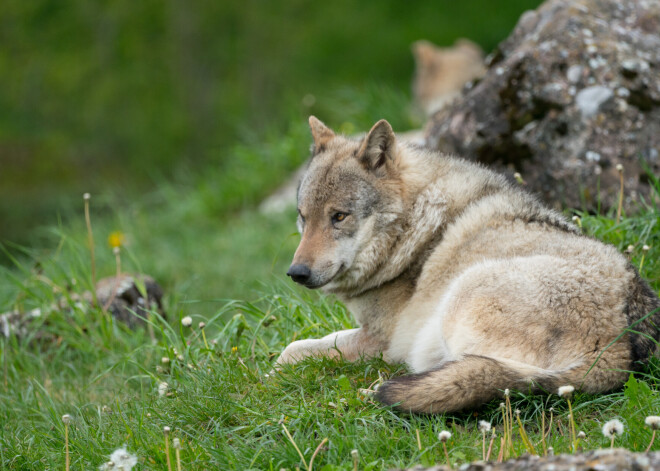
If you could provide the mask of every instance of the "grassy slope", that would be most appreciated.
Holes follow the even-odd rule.
[[[140,457],[140,469],[165,469],[163,426],[170,426],[183,443],[182,458],[185,469],[255,469],[306,468],[284,430],[285,426],[308,463],[322,439],[330,439],[314,459],[314,469],[352,469],[351,449],[359,450],[360,469],[377,469],[443,461],[444,454],[436,436],[442,428],[454,432],[448,444],[451,462],[460,463],[481,457],[481,437],[475,425],[483,419],[501,423],[497,401],[473,413],[455,416],[409,417],[379,406],[359,391],[380,379],[404,372],[401,367],[377,360],[356,364],[324,360],[305,362],[294,370],[266,378],[273,356],[294,338],[317,337],[353,324],[345,308],[328,298],[294,288],[281,274],[295,246],[293,212],[266,217],[248,208],[274,178],[283,175],[304,157],[307,139],[304,125],[293,125],[287,136],[271,138],[268,148],[236,148],[238,168],[208,173],[199,184],[177,187],[165,186],[149,197],[114,212],[113,199],[93,198],[99,274],[111,275],[115,265],[104,240],[110,230],[123,230],[129,242],[122,261],[126,268],[153,274],[166,286],[169,322],[155,322],[156,342],[144,331],[130,332],[95,311],[50,314],[44,340],[0,341],[0,464],[11,469],[64,468],[64,427],[60,417],[67,412],[73,416],[70,434],[72,469],[91,469],[103,463],[114,449],[124,444]],[[53,286],[66,290],[76,278],[72,291],[82,291],[91,279],[82,217],[73,226],[50,229],[50,249],[30,252],[20,269],[4,272],[0,278],[0,308],[46,306],[54,299]],[[602,396],[577,395],[573,400],[578,428],[587,432],[585,449],[608,445],[598,430],[605,420],[619,416],[628,427],[617,443],[633,450],[645,449],[651,434],[643,425],[644,416],[660,413],[660,400],[656,391],[660,369],[654,364],[624,391]],[[633,243],[632,262],[641,264],[643,243],[651,246],[641,272],[659,289],[660,212],[651,207],[617,225],[610,217],[583,216],[584,231],[612,243],[622,250]],[[557,397],[514,394],[513,400],[534,443],[540,442],[541,413],[555,407],[555,421],[550,441],[557,452],[569,450],[566,402]],[[193,315],[193,326],[205,319],[207,343],[196,328],[184,329],[178,320],[185,314]],[[231,204],[217,193],[238,194],[239,200]],[[168,394],[159,397],[158,383],[168,382]],[[524,451],[523,442],[515,435],[516,454]],[[242,171],[253,179],[234,180]],[[255,302],[226,300],[230,297]],[[420,451],[415,432],[420,432]]]

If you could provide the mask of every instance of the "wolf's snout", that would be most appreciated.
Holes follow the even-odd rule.
[[[302,264],[295,264],[291,265],[287,273],[287,275],[291,277],[294,282],[305,285],[308,283],[311,276],[311,272],[310,268],[306,265]]]

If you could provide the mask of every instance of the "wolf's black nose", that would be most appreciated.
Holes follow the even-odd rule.
[[[311,275],[311,271],[309,267],[303,264],[295,264],[291,265],[287,273],[287,275],[291,277],[294,282],[301,284],[305,284],[308,282]]]

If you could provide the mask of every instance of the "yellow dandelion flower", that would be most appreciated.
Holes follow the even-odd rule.
[[[109,234],[108,239],[108,243],[110,247],[114,249],[115,248],[121,247],[124,243],[125,239],[124,234],[120,231],[114,231]]]
[[[231,351],[233,352],[231,353],[236,353],[238,351],[238,347],[237,346],[233,346],[235,347],[232,347]]]

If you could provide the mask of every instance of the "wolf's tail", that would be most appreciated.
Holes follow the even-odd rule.
[[[474,355],[467,355],[460,360],[449,362],[437,369],[425,372],[397,377],[386,382],[377,390],[376,399],[388,405],[396,404],[399,410],[421,413],[429,413],[452,412],[476,407],[494,398],[502,395],[502,391],[508,388],[522,390],[529,388],[551,390],[557,387],[559,378],[552,372],[532,367],[517,368],[491,358]]]

